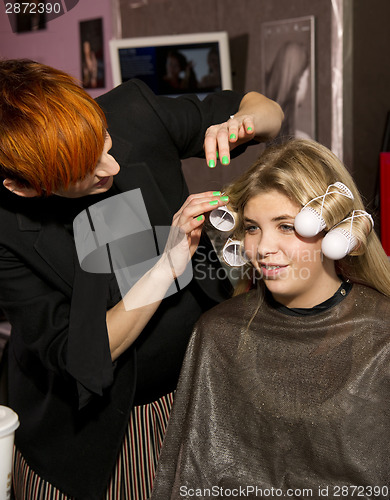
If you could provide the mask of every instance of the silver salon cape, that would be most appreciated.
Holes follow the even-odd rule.
[[[295,317],[287,315],[264,302],[248,330],[247,325],[256,307],[257,293],[252,291],[224,302],[203,315],[196,326],[186,355],[153,491],[152,500],[196,498],[269,498],[283,495],[292,498],[389,498],[390,480],[390,299],[371,289],[357,284],[340,303],[318,314]]]

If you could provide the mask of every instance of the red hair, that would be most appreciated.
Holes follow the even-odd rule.
[[[107,125],[104,113],[98,105],[76,82],[72,77],[61,71],[29,60],[0,60],[0,176],[10,178],[35,189],[40,194],[49,194],[61,188],[65,188],[92,173],[103,150]]]

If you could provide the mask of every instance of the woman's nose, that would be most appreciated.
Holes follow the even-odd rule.
[[[103,177],[115,175],[120,171],[120,166],[112,156],[108,154],[106,154],[101,160],[98,165],[95,172],[95,175],[99,177]]]
[[[269,234],[268,234],[264,232],[259,237],[259,239],[257,243],[257,253],[259,257],[265,257],[268,255],[273,254],[277,252],[277,243],[273,237]]]

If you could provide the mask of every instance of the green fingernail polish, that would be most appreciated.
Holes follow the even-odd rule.
[[[234,139],[236,139],[236,135],[232,133],[229,137],[229,138],[233,140]]]
[[[203,219],[203,215],[201,215],[197,217],[197,220],[200,221]]]
[[[222,159],[222,164],[227,165],[229,162],[229,160],[227,156],[223,156]]]
[[[214,191],[213,194],[213,196],[217,196],[221,195],[221,191]]]
[[[212,200],[214,201],[210,201],[209,204],[213,206],[218,204],[218,200]]]
[[[247,130],[248,132],[252,132],[253,130],[253,128],[252,127],[248,127]]]
[[[216,155],[217,161],[219,158],[219,153],[220,152],[216,151]]]
[[[212,158],[209,162],[208,166],[210,167],[208,168],[214,168],[215,166],[215,162]]]
[[[229,197],[227,196],[223,196],[219,198],[221,199],[220,200],[224,202],[229,200]]]

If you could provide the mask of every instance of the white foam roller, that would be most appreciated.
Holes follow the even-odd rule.
[[[339,227],[328,232],[325,236],[322,242],[322,251],[324,255],[330,259],[335,260],[339,260],[345,257],[349,253],[357,246],[358,242],[355,236],[354,236],[348,231]]]
[[[326,224],[324,220],[316,210],[309,206],[306,206],[299,212],[295,218],[294,223],[294,227],[297,233],[304,237],[313,237],[321,231],[326,228]]]

